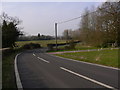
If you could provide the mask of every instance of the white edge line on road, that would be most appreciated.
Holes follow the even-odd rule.
[[[17,57],[22,53],[20,53],[16,55],[14,63],[15,74],[17,87],[18,88],[22,89],[23,88],[22,85],[19,74],[17,66]]]
[[[92,65],[98,66],[111,69],[118,70],[120,70],[119,68],[118,68],[107,66],[102,65],[98,64],[92,63],[81,61],[76,60],[67,58],[62,57],[54,55],[52,55],[47,53],[45,54],[49,55],[60,58],[65,59],[72,61],[79,62]]]
[[[45,60],[45,59],[38,57],[37,58],[45,62],[49,63],[50,62]]]
[[[83,78],[97,84],[103,86],[107,88],[116,89],[114,87],[107,85],[95,80],[82,75],[74,72],[65,68],[61,67],[60,68],[65,71],[66,71],[75,75]]]

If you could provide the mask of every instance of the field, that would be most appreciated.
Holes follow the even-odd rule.
[[[41,44],[42,47],[47,47],[47,44],[55,44],[56,43],[55,40],[40,40],[36,41],[18,41],[15,43],[19,46],[17,47],[22,47],[24,45],[28,43],[36,43]],[[66,47],[64,46],[58,46],[58,49],[61,49],[58,51],[67,51],[80,50],[94,49],[99,49],[96,47],[87,46],[80,44],[82,43],[78,43],[77,45],[76,43],[75,49],[71,49],[67,50],[63,49]],[[66,41],[64,40],[58,40],[58,43],[66,43]],[[49,51],[52,52],[54,51]]]
[[[28,43],[36,43],[41,44],[42,47],[47,47],[47,44],[55,44],[56,43],[55,40],[39,40],[37,41],[17,41],[16,44],[20,47]],[[58,43],[65,43],[67,41],[63,40],[58,40]]]
[[[119,67],[120,69],[120,66],[118,62],[118,49],[115,49],[111,50],[106,50],[96,51],[82,52],[68,53],[61,54],[57,54],[55,55],[61,56],[67,58],[69,58],[82,61],[94,63],[105,65],[115,67]]]

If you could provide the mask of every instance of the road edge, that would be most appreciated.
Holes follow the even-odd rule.
[[[63,57],[59,56],[58,56],[51,54],[46,53],[46,54],[60,58],[69,60],[77,62],[85,63],[86,64],[98,66],[111,69],[116,70],[120,70],[119,68],[111,67],[112,66],[107,66],[99,64],[87,62],[77,60],[68,58]]]
[[[15,56],[14,65],[15,75],[17,88],[23,89],[21,88],[23,88],[20,78],[17,66],[17,57],[22,53],[20,53]]]

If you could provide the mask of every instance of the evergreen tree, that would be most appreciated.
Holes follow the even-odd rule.
[[[3,48],[10,47],[15,47],[15,42],[19,36],[19,35],[23,35],[22,34],[17,27],[17,25],[20,23],[15,23],[20,21],[17,21],[18,19],[11,18],[13,19],[10,18],[10,20],[12,21],[8,22],[9,20],[7,19],[9,19],[7,15],[5,16],[7,17],[3,17],[2,30],[2,46]],[[7,22],[7,20],[8,20],[8,21]]]

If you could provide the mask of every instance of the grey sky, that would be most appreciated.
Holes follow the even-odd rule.
[[[77,3],[71,2],[18,2],[4,2],[6,3],[2,3],[2,8],[3,12],[7,13],[10,16],[15,16],[22,20],[23,21],[21,25],[20,26],[25,28],[22,31],[26,32],[29,35],[37,35],[38,33],[48,35],[54,35],[54,23],[70,19],[81,16],[83,12],[86,7],[91,8],[92,6],[96,6],[95,7],[101,4],[101,2],[75,2]],[[62,35],[62,32],[66,29],[74,29],[72,30],[79,28],[80,19],[73,21],[63,24],[59,24],[58,27],[58,35]]]

